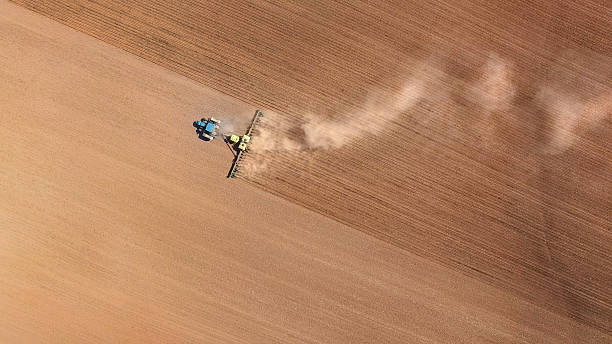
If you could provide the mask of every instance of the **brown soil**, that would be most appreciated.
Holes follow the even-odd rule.
[[[54,332],[57,342],[76,333],[90,340],[104,339],[109,326],[118,340],[139,333],[141,340],[174,341],[178,338],[228,342],[360,342],[471,341],[515,342],[604,341],[602,335],[564,317],[609,334],[612,311],[610,156],[612,53],[610,8],[603,2],[483,1],[461,2],[313,2],[306,9],[300,1],[269,2],[127,1],[17,1],[21,4],[238,99],[276,111],[279,125],[268,127],[273,136],[294,140],[303,147],[251,154],[252,161],[265,163],[265,171],[246,178],[264,189],[386,241],[380,242],[241,184],[223,181],[227,161],[209,159],[229,154],[221,144],[205,146],[191,137],[190,122],[199,110],[238,114],[237,120],[246,121],[252,109],[62,27],[2,2],[2,81],[3,179],[9,187],[1,211],[6,212],[2,271],[10,281],[0,296],[6,312],[2,334],[9,339],[30,328],[32,341]],[[367,133],[323,132],[347,138],[331,150],[304,148],[303,126],[309,115],[349,124]],[[384,100],[416,77],[423,79],[423,94],[416,103],[397,110],[383,106],[367,107],[373,94]],[[350,118],[368,121],[393,112],[373,134]],[[201,214],[212,207],[217,214],[209,225]]]

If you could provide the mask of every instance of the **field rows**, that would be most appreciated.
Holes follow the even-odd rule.
[[[268,163],[266,171],[247,178],[268,191],[336,219],[373,236],[519,295],[531,302],[609,333],[612,314],[612,261],[610,151],[610,86],[612,79],[611,9],[600,2],[517,1],[427,2],[311,1],[307,7],[300,1],[61,1],[15,0],[19,4],[244,101],[278,113],[281,129],[269,128],[275,137],[299,137],[305,114],[351,121],[351,114],[362,111],[372,92],[386,93],[398,90],[420,62],[432,63],[443,75],[432,83],[437,96],[426,94],[423,100],[386,123],[381,135],[358,134],[340,149],[329,151],[274,151],[248,156]],[[516,90],[509,108],[489,110],[466,95],[482,76],[489,61],[504,65]],[[577,124],[571,134],[572,140],[556,131],[564,122],[563,113],[547,108],[540,98],[550,87],[561,103],[574,100],[578,109],[603,98],[603,110],[597,107],[600,120]],[[546,150],[557,136],[567,145],[555,153]]]
[[[555,176],[541,170],[532,171],[535,181],[529,185],[506,174],[501,165],[488,166],[442,144],[433,145],[417,132],[394,148],[405,129],[398,126],[395,131],[387,133],[390,138],[379,144],[370,141],[367,145],[355,145],[312,159],[309,153],[264,153],[273,160],[266,171],[247,178],[293,201],[298,200],[301,204],[410,251],[457,268],[468,274],[515,291],[529,300],[547,305],[564,314],[589,322],[595,322],[610,315],[610,294],[608,288],[610,280],[610,242],[609,223],[602,210],[599,216],[575,205],[559,194],[564,190],[538,187],[562,176]],[[382,157],[376,153],[386,149],[397,150],[398,155]],[[592,202],[593,210],[606,204],[605,195]],[[604,185],[609,182],[604,175],[587,176]],[[532,168],[516,162],[515,168]],[[257,153],[247,157],[257,160]]]

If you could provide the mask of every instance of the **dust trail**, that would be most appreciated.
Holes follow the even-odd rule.
[[[259,125],[256,130],[249,150],[256,153],[271,152],[284,152],[299,151],[304,149],[304,146],[294,139],[290,138],[290,132],[294,129],[295,124],[290,122],[288,119],[272,111],[264,111],[264,116],[261,120]]]
[[[481,72],[481,76],[472,86],[467,88],[466,97],[467,99],[483,107],[484,110],[489,113],[508,110],[511,106],[516,93],[516,89],[512,81],[513,75],[513,67],[511,63],[492,52],[489,56]]]
[[[415,66],[400,87],[390,90],[372,90],[363,104],[353,111],[337,114],[331,118],[312,113],[306,113],[301,117],[286,117],[268,111],[252,140],[249,170],[260,171],[265,169],[270,155],[256,153],[285,153],[290,154],[339,149],[363,137],[381,135],[401,116],[420,103],[428,109],[421,114],[414,114],[413,121],[422,125],[436,129],[441,139],[461,138],[466,142],[477,144],[500,145],[500,129],[523,130],[523,126],[516,124],[521,121],[514,108],[516,96],[519,92],[516,81],[518,71],[512,62],[492,52],[483,63],[475,79],[466,84],[460,78],[446,72],[440,64],[430,59]],[[612,106],[612,93],[609,89],[597,97],[585,98],[562,92],[563,87],[547,87],[541,88],[535,99],[550,115],[551,123],[549,153],[563,151],[575,141],[576,136],[600,122],[610,114]],[[457,112],[451,111],[462,106],[452,97],[453,93],[474,106],[466,107],[472,111],[463,117],[457,117]]]
[[[221,132],[222,135],[226,135],[232,133],[236,131],[237,126],[234,122],[233,119],[229,118],[229,119],[224,118],[220,120],[222,121]]]
[[[239,122],[234,118],[230,116],[218,116],[218,119],[221,120],[220,130],[220,134],[224,135],[228,135],[237,131],[241,126]]]
[[[362,110],[343,116],[338,119],[320,120],[311,115],[306,117],[306,122],[301,126],[304,133],[304,146],[309,149],[337,149],[364,135],[378,135],[397,117],[418,103],[423,96],[424,79],[414,78],[407,82],[397,94],[390,97],[378,97],[366,104]]]
[[[579,135],[592,128],[612,113],[612,91],[610,90],[597,97],[592,98],[584,102],[577,99],[575,96],[550,87],[542,87],[536,98],[545,108],[550,116],[551,128],[550,139],[545,152],[553,154],[563,152],[575,142]]]
[[[500,132],[516,119],[513,109],[515,98],[517,94],[517,87],[515,81],[515,70],[513,62],[494,53],[489,53],[485,61],[477,70],[476,78],[461,88],[454,90],[470,105],[469,121],[455,124],[456,128],[461,128],[459,135],[463,135],[465,140],[484,149],[496,147],[500,142]],[[460,108],[460,104],[454,103],[450,107]],[[459,121],[458,117],[453,120]]]
[[[252,152],[291,152],[309,150],[324,150],[339,149],[354,140],[366,135],[379,135],[399,116],[417,104],[424,96],[425,86],[442,73],[428,63],[423,63],[415,69],[410,78],[395,92],[384,93],[380,91],[371,92],[365,104],[353,112],[339,115],[334,118],[326,118],[311,113],[305,114],[303,118],[292,122],[277,114],[267,112],[251,147]]]
[[[239,171],[243,176],[248,177],[253,177],[257,175],[262,172],[266,171],[268,167],[268,162],[263,155],[256,155],[254,156],[250,156],[249,159],[246,159],[241,166]]]
[[[437,61],[429,59],[414,66],[410,74],[399,88],[391,91],[372,90],[364,104],[353,112],[336,115],[333,119],[311,113],[305,113],[302,119],[288,119],[268,111],[253,141],[251,148],[252,152],[296,152],[310,150],[329,150],[338,149],[366,135],[378,136],[401,115],[422,101],[433,101],[443,103],[448,97],[441,88],[442,82],[448,76]],[[515,87],[512,81],[513,75],[513,67],[511,63],[492,52],[488,58],[481,72],[480,78],[463,92],[468,99],[483,108],[487,114],[497,111],[504,111],[510,108],[516,93]]]

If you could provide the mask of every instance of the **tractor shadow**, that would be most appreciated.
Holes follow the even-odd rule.
[[[230,142],[228,137],[224,137],[223,140],[228,148],[231,152],[233,154],[234,158],[237,156],[239,151],[238,150],[235,143]]]

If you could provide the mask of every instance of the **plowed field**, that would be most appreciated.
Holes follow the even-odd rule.
[[[387,242],[402,251],[445,266],[540,307],[606,333],[611,333],[612,305],[611,161],[612,63],[611,8],[606,1],[386,1],[313,1],[306,4],[301,1],[39,1],[15,0],[19,4],[238,99],[270,110],[242,177],[266,190]]]

